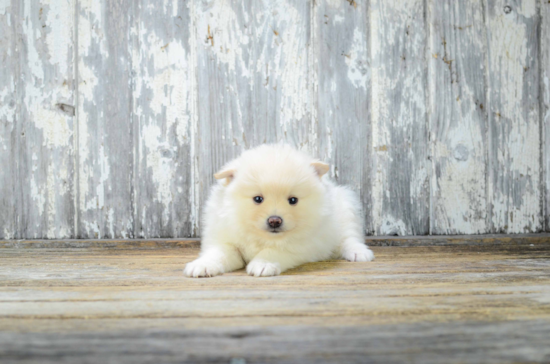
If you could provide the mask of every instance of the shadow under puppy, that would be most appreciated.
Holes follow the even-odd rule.
[[[190,277],[210,277],[246,267],[247,273],[253,276],[273,276],[304,263],[343,257],[350,261],[372,261],[375,254],[364,244],[363,225],[360,203],[356,195],[346,187],[337,186],[324,175],[330,167],[287,145],[263,145],[245,152],[238,158],[228,163],[215,177],[219,182],[212,189],[205,208],[200,257],[186,265],[183,273]]]

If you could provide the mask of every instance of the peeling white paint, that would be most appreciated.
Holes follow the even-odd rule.
[[[168,231],[178,231],[186,221],[179,221],[173,216],[180,209],[193,210],[186,206],[178,206],[177,203],[189,196],[185,190],[182,196],[175,192],[181,180],[177,174],[188,172],[181,169],[189,162],[180,159],[192,146],[193,113],[195,106],[192,101],[197,92],[193,87],[196,81],[194,61],[191,55],[196,49],[189,50],[187,42],[195,42],[194,37],[184,40],[180,33],[187,31],[182,26],[189,26],[190,35],[196,33],[194,23],[187,24],[185,20],[187,9],[196,5],[190,1],[183,10],[177,0],[165,0],[162,6],[141,9],[131,32],[140,45],[131,49],[134,90],[133,94],[134,114],[139,122],[138,151],[136,155],[137,175],[140,180],[136,187],[136,200],[134,206],[141,229],[135,232],[136,235],[164,234]],[[159,17],[174,23],[165,26],[158,23]],[[191,215],[189,221],[195,218]]]
[[[109,181],[110,173],[110,166],[109,157],[105,150],[103,145],[100,145],[98,158],[98,162],[100,170],[100,174],[97,186],[96,187],[96,192],[95,196],[97,199],[97,206],[91,206],[102,210],[105,206],[105,182]]]
[[[218,62],[227,65],[229,72],[238,72],[243,77],[250,77],[247,66],[243,57],[243,49],[250,43],[249,35],[244,32],[242,27],[238,26],[239,22],[236,14],[230,2],[226,1],[221,1],[210,7],[206,11],[209,16],[201,17],[201,22],[198,23],[198,30],[199,42],[202,42],[202,46],[208,48]]]
[[[492,223],[496,229],[510,233],[524,233],[540,228],[541,224],[539,210],[541,193],[538,187],[540,183],[539,160],[540,144],[539,125],[539,111],[537,107],[529,108],[525,114],[531,94],[524,94],[524,88],[529,79],[531,62],[534,55],[531,50],[534,45],[527,43],[536,27],[535,20],[530,19],[536,8],[535,0],[524,1],[522,7],[515,10],[524,12],[525,18],[515,16],[512,12],[506,15],[501,10],[504,4],[500,2],[494,3],[493,15],[489,22],[489,67],[492,76],[491,109],[490,120],[495,126],[495,134],[491,136],[496,153],[497,160],[493,161],[494,169],[489,180],[489,194],[493,208]]]
[[[379,234],[388,233],[383,226],[390,220],[392,226],[399,226],[399,235],[416,233],[427,230],[422,218],[428,211],[429,194],[427,189],[429,176],[427,158],[428,152],[426,140],[417,140],[418,135],[426,135],[425,127],[426,113],[424,82],[423,51],[426,38],[422,13],[423,3],[418,0],[391,2],[378,0],[371,3],[370,13],[371,31],[371,89],[372,145],[371,154],[373,158],[372,187],[372,224]],[[401,191],[411,191],[407,196],[403,196]],[[396,221],[402,221],[403,225],[397,224]]]
[[[336,24],[343,23],[345,19],[345,17],[339,14],[336,14],[333,18],[333,23]]]
[[[370,78],[369,72],[370,68],[367,62],[367,51],[366,47],[367,43],[365,39],[365,34],[357,28],[354,30],[353,41],[351,47],[345,55],[344,54],[346,64],[348,68],[347,76],[353,85],[358,88],[360,87],[366,90],[367,88],[367,83]]]
[[[333,146],[332,135],[332,131],[328,126],[326,129],[326,134],[327,138],[326,142],[327,148],[326,155],[330,157],[333,156]],[[332,175],[334,176],[334,172]],[[335,165],[331,166],[334,167],[334,166]]]
[[[403,236],[409,234],[409,230],[406,225],[405,222],[390,215],[387,214],[382,217],[381,218],[379,231],[379,235],[396,235]]]
[[[36,202],[35,205],[39,216],[43,215],[45,211],[45,204],[46,200],[44,192],[37,184],[35,178],[31,178],[30,183],[31,183],[30,196],[32,200]]]
[[[508,118],[521,117],[523,116],[518,112],[522,109],[517,107],[517,100],[523,99],[523,75],[526,64],[526,25],[518,22],[503,15],[492,18],[489,27],[495,31],[490,32],[490,38],[489,43],[492,56],[491,61],[490,69],[495,70],[502,70],[506,72],[506,77],[501,77],[500,80],[499,90],[502,109],[500,113]]]
[[[45,144],[48,148],[65,147],[69,145],[72,132],[69,122],[69,118],[59,110],[55,109],[58,101],[69,99],[73,94],[68,88],[60,85],[61,82],[53,88],[40,86],[44,83],[44,61],[38,52],[35,39],[41,35],[37,32],[38,26],[32,22],[34,14],[30,12],[33,8],[30,1],[26,1],[24,6],[26,19],[23,23],[23,30],[27,37],[27,45],[28,63],[33,79],[25,83],[25,102],[30,118],[36,127],[42,130]],[[60,58],[52,58],[55,64],[59,65],[58,73],[62,75],[67,74],[68,61],[72,60],[68,53],[71,48],[72,23],[62,17],[68,13],[74,4],[69,3],[61,8],[55,7],[54,15],[59,19],[51,25],[51,29],[60,40],[52,50],[57,53],[61,53]],[[47,36],[46,41],[52,38]]]
[[[80,12],[78,20],[78,40],[79,54],[81,58],[89,55],[92,44],[99,46],[99,54],[103,59],[107,59],[109,56],[105,39],[107,35],[103,31],[104,27],[103,10],[104,5],[103,1],[91,0],[79,0],[79,4]]]
[[[39,35],[37,31],[33,25],[32,20],[34,14],[31,13],[31,8],[32,0],[25,0],[24,5],[24,15],[25,19],[22,24],[23,31],[26,36],[27,40],[27,51],[28,57],[26,66],[30,69],[33,76],[37,79],[44,80],[44,74],[42,66],[42,61],[39,55],[35,45],[35,38]]]
[[[344,4],[343,4],[345,0],[326,0],[327,5],[332,6],[330,7],[338,8],[342,5],[346,5]]]
[[[10,240],[10,239],[14,239],[15,235],[15,234],[6,227],[3,230],[3,239]]]
[[[78,150],[80,162],[78,167],[79,169],[79,174],[78,187],[80,192],[79,195],[79,203],[78,208],[83,211],[96,208],[97,202],[97,198],[93,198],[88,201],[88,197],[90,192],[90,187],[89,183],[90,175],[90,166],[88,142],[88,128],[87,115],[84,113],[79,113],[79,121]],[[83,110],[84,97],[80,97],[79,102],[79,110]],[[94,203],[90,205],[93,199]]]
[[[277,106],[276,116],[280,133],[276,134],[278,141],[296,142],[296,136],[289,130],[295,130],[300,122],[311,115],[311,84],[314,80],[313,73],[309,68],[310,57],[306,34],[309,20],[300,5],[294,2],[282,1],[272,8],[275,9],[285,9],[285,11],[276,11],[269,7],[263,11],[261,17],[257,16],[255,31],[250,42],[254,45],[250,48],[255,50],[254,61],[251,65],[251,71],[256,73],[250,81],[251,90],[253,93],[254,80],[262,80],[258,95],[276,95],[275,105]],[[300,147],[309,147],[300,143]]]
[[[100,230],[98,225],[96,221],[89,221],[83,220],[82,223],[84,225],[84,229],[87,235],[93,237],[97,239],[102,238]]]
[[[276,78],[281,80],[281,99],[280,104],[281,114],[280,121],[282,125],[299,121],[308,115],[310,108],[309,92],[306,78],[304,77],[307,69],[307,51],[306,44],[302,43],[303,38],[298,35],[305,31],[304,26],[308,22],[299,11],[294,7],[292,2],[287,2],[282,5],[285,11],[278,20],[279,24],[284,25],[284,31],[278,34],[281,42],[279,47],[275,42],[272,47],[277,49],[274,56],[274,60],[285,59],[286,64],[284,68],[280,69],[275,63],[271,65],[272,69],[277,70],[273,73]],[[267,58],[267,55],[262,55],[260,59]]]
[[[14,102],[10,106],[11,98],[14,93],[14,85],[12,77],[8,80],[12,82],[6,82],[0,90],[0,119],[8,123],[13,124],[15,117],[15,112],[16,110]]]
[[[4,15],[7,13],[7,9],[10,8],[11,8],[11,0],[0,0],[0,15]]]
[[[519,14],[525,17],[530,18],[536,15],[537,13],[537,0],[527,0],[525,1],[521,1],[520,6],[514,7],[516,8],[512,10],[516,10],[518,14]],[[544,4],[544,0],[543,2],[540,4]]]
[[[73,156],[73,118],[71,111],[73,96],[72,86],[74,57],[73,53],[74,17],[74,1],[65,1],[53,3],[42,1],[24,1],[21,5],[22,14],[11,13],[18,18],[16,51],[23,57],[16,71],[18,85],[15,103],[21,127],[21,135],[16,137],[23,139],[29,155],[20,155],[24,167],[30,161],[29,168],[20,168],[20,183],[29,190],[29,198],[22,201],[22,209],[28,222],[18,234],[28,237],[64,238],[72,236],[72,223],[69,208],[73,203],[71,194],[73,178],[68,176]]]
[[[165,111],[168,131],[175,123],[178,141],[182,145],[188,143],[187,137],[188,133],[190,119],[189,102],[189,75],[188,70],[187,55],[184,48],[179,42],[175,41],[166,44],[152,32],[147,38],[146,46],[142,47],[142,54],[140,58],[145,61],[153,60],[155,66],[151,74],[147,73],[141,77],[142,84],[140,83],[137,96],[141,95],[141,87],[145,87],[151,90],[152,96],[149,106],[158,118]]]
[[[34,105],[30,110],[31,118],[34,122],[34,126],[42,130],[45,143],[49,148],[62,147],[67,147],[71,145],[72,129],[69,125],[69,118],[60,111],[56,110],[50,110],[45,108],[40,105]]]
[[[48,47],[48,52],[51,63],[58,66],[58,70],[60,74],[67,74],[69,67],[69,61],[72,62],[73,58],[72,53],[69,53],[72,49],[74,22],[74,0],[60,0],[50,1],[42,1],[42,5],[47,9],[46,29],[50,30],[46,33],[46,43]]]
[[[100,56],[105,59],[108,55],[104,41],[102,11],[102,2],[89,0],[79,1],[80,12],[78,20],[78,83],[79,96],[78,111],[78,123],[79,133],[78,137],[79,169],[79,178],[78,182],[79,194],[78,208],[81,212],[98,210],[104,206],[104,199],[105,193],[104,189],[105,175],[108,171],[105,166],[106,156],[103,147],[97,156],[101,162],[102,177],[96,186],[91,186],[91,182],[94,178],[94,161],[96,154],[91,154],[89,141],[90,137],[88,127],[90,121],[86,105],[90,103],[95,103],[95,90],[99,83],[96,73],[87,60],[93,50],[99,48]],[[102,237],[97,221],[85,221],[90,217],[86,217],[80,222],[84,227],[84,235],[98,238]]]
[[[97,33],[100,28],[101,17],[100,2],[89,1],[80,4],[82,15],[79,17],[78,28],[79,39],[78,46],[80,56],[78,60],[78,89],[79,93],[78,106],[78,123],[79,133],[78,137],[79,171],[79,178],[78,182],[79,196],[78,207],[80,211],[94,210],[99,208],[99,198],[96,185],[96,190],[92,192],[92,186],[90,186],[90,181],[93,176],[93,170],[92,157],[90,153],[89,136],[88,126],[89,122],[88,114],[86,110],[86,104],[95,101],[94,93],[99,81],[95,73],[85,60],[89,55],[93,41],[94,44],[102,44],[101,40]],[[87,234],[91,236],[96,233],[100,235],[96,222],[84,224]],[[91,24],[88,17],[93,17],[97,20]]]
[[[220,133],[212,139],[236,151],[261,142],[247,124],[250,117],[267,117],[268,130],[278,138],[331,161],[331,175],[349,180],[356,190],[363,187],[360,175],[363,167],[353,167],[354,176],[331,159],[342,155],[341,132],[355,129],[361,111],[340,104],[349,91],[372,96],[369,107],[371,131],[370,157],[374,225],[377,234],[411,234],[410,212],[393,211],[390,206],[408,206],[424,202],[427,180],[432,176],[432,198],[439,198],[430,217],[441,226],[458,233],[486,232],[487,205],[483,180],[488,165],[483,156],[484,140],[478,127],[479,109],[476,92],[461,77],[460,84],[450,86],[459,97],[453,102],[457,127],[448,126],[445,139],[432,130],[432,150],[442,173],[438,178],[430,168],[413,134],[426,113],[424,87],[418,62],[444,62],[442,53],[426,56],[421,1],[372,1],[368,17],[370,44],[359,15],[349,16],[349,10],[360,13],[362,2],[356,7],[343,0],[332,0],[309,7],[287,0],[254,4],[254,11],[227,1],[181,3],[173,0],[164,0],[158,4],[136,5],[137,15],[129,29],[132,79],[134,129],[128,133],[138,140],[136,159],[137,178],[147,177],[147,192],[135,186],[138,195],[152,192],[151,199],[161,207],[139,210],[143,231],[134,232],[133,219],[121,219],[118,209],[108,201],[116,157],[94,134],[110,132],[109,119],[100,111],[95,121],[89,111],[102,106],[104,61],[113,56],[107,51],[113,34],[105,34],[110,8],[104,1],[81,0],[78,9],[78,52],[73,52],[75,0],[22,2],[23,17],[13,19],[10,0],[0,0],[0,15],[6,24],[20,24],[25,53],[20,89],[22,115],[28,119],[25,125],[31,154],[28,175],[30,222],[32,237],[67,238],[74,232],[62,224],[67,199],[78,189],[76,207],[83,216],[78,226],[86,236],[117,238],[152,234],[151,222],[175,225],[174,204],[189,194],[190,222],[198,232],[201,192],[205,187],[202,165],[213,161],[202,159],[200,132],[211,120],[199,120],[198,103],[212,102],[209,95],[198,94],[197,80],[206,78],[217,86],[220,96],[210,108],[223,107]],[[493,210],[492,224],[512,232],[528,232],[539,227],[540,173],[537,166],[540,156],[539,109],[525,110],[524,105],[529,96],[529,80],[534,34],[532,23],[538,21],[537,1],[525,0],[506,15],[499,0],[487,20],[489,36],[476,36],[484,30],[472,30],[472,44],[477,52],[490,55],[488,85],[491,98],[484,107],[499,127],[506,123],[496,140],[496,164],[506,167],[496,171],[497,182],[487,186]],[[0,138],[2,153],[10,149],[16,108],[12,102],[15,84],[4,77],[0,92],[0,118],[7,123]],[[319,69],[320,42],[333,42],[333,38],[319,39],[323,26],[333,26],[346,35],[346,44],[328,44],[338,58],[336,71]],[[189,41],[173,36],[144,18],[160,11],[168,22],[180,14],[182,5],[190,12],[189,21],[180,22],[191,31]],[[59,102],[72,106],[74,81],[71,72],[78,67],[78,135],[73,135],[76,119],[56,107]],[[411,183],[402,192],[390,188],[396,179],[394,162],[400,158]],[[550,105],[548,68],[543,61],[541,78],[542,104]],[[192,165],[184,180],[180,174],[179,148],[188,148]],[[73,139],[78,147],[78,181],[74,181],[71,165]],[[467,54],[470,48],[447,39],[449,49]],[[444,68],[456,73],[457,62],[450,51]],[[434,28],[430,30],[432,50],[442,42]],[[318,78],[324,72],[333,72],[337,77],[327,78],[319,91]],[[334,103],[320,103],[319,92],[334,96]],[[19,232],[3,226],[3,237],[11,238]],[[464,33],[470,23],[453,18]],[[228,149],[220,148],[212,158],[223,158]],[[442,98],[434,91],[428,100],[435,104]],[[522,195],[519,203],[512,198],[516,186]],[[550,124],[550,111],[543,109],[543,121]],[[334,118],[334,124],[318,120],[321,111],[323,118]],[[484,23],[477,12],[471,24]],[[128,61],[123,55],[117,54],[117,63]],[[331,14],[326,23],[320,8]],[[266,109],[253,103],[267,100]],[[12,57],[10,46],[2,54]],[[448,6],[457,9],[462,5],[456,2]],[[439,91],[437,82],[429,89]]]
[[[47,175],[47,189],[46,187],[47,195],[47,209],[48,225],[46,234],[47,238],[51,239],[55,237],[58,229],[55,223],[56,207],[57,198],[55,188],[56,180],[53,169],[49,167]],[[62,234],[63,233],[60,228],[58,233]]]
[[[192,77],[190,77],[190,82],[191,96],[190,100],[191,120],[191,131],[190,151],[191,159],[189,191],[189,198],[191,206],[189,220],[193,229],[190,233],[194,236],[198,235],[200,220],[200,214],[201,208],[200,204],[201,192],[200,169],[198,161],[197,141],[194,136],[198,135],[198,114],[197,110],[198,104],[198,88],[196,75],[197,69],[197,44],[196,23],[195,15],[196,13],[195,2],[192,1],[187,5],[193,20],[189,22],[190,46],[190,69],[192,73]]]
[[[172,201],[172,195],[171,188],[174,177],[173,162],[171,158],[165,158],[162,153],[164,149],[175,152],[167,143],[161,141],[161,132],[158,126],[154,125],[145,125],[143,129],[141,137],[144,142],[146,150],[144,150],[146,157],[147,167],[151,172],[153,180],[156,186],[156,200],[164,205],[163,214],[163,222],[166,224],[169,220],[170,209],[169,208]]]
[[[383,128],[382,120],[387,117],[386,111],[389,106],[389,101],[382,92],[392,86],[385,84],[389,81],[383,77],[381,72],[376,72],[375,69],[384,67],[375,56],[380,52],[383,46],[382,39],[379,35],[381,31],[379,22],[381,17],[377,13],[377,8],[372,7],[370,18],[372,35],[371,36],[371,44],[372,64],[373,70],[371,74],[372,81],[371,90],[372,148],[371,152],[373,156],[377,153],[383,153],[383,150],[389,143],[387,130]],[[384,225],[383,196],[390,191],[386,187],[389,182],[386,177],[384,163],[377,163],[378,159],[374,158],[375,159],[371,190],[373,197],[372,213],[373,223],[377,230],[377,234],[385,234],[379,227]]]
[[[434,185],[434,192],[438,197],[434,218],[437,225],[438,233],[444,232],[446,228],[451,232],[482,233],[487,229],[485,222],[486,216],[484,181],[484,165],[479,166],[473,159],[479,157],[472,155],[468,160],[457,163],[447,162],[441,176]],[[454,158],[453,152],[445,144],[436,142],[434,154],[441,158]],[[461,142],[468,143],[467,139]],[[481,175],[481,179],[477,178]],[[481,167],[481,170],[476,169]]]
[[[459,233],[476,234],[488,232],[487,220],[485,142],[486,120],[480,110],[487,105],[485,98],[486,81],[483,76],[484,55],[487,41],[478,35],[484,30],[482,4],[474,0],[451,4],[432,3],[430,10],[430,26],[429,73],[430,89],[438,91],[429,93],[433,169],[431,179],[431,233],[436,234],[454,234]],[[438,21],[446,13],[450,13],[455,22],[440,24]],[[461,24],[461,29],[457,29],[455,24]]]
[[[113,239],[116,237],[114,230],[115,219],[114,216],[114,210],[115,209],[111,208],[108,210],[107,219],[107,223],[109,227],[109,237]]]

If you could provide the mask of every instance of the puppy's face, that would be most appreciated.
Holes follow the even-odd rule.
[[[253,235],[263,240],[279,240],[317,227],[322,215],[325,198],[325,190],[320,178],[328,169],[327,165],[320,162],[306,163],[302,160],[293,160],[291,156],[283,159],[279,155],[277,160],[265,161],[258,161],[254,159],[242,163],[235,169],[217,174],[216,178],[227,178],[226,182],[230,198],[230,203],[240,230],[249,235]]]

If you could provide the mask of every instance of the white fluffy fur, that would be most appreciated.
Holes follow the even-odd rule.
[[[364,243],[363,227],[359,200],[351,190],[334,184],[322,175],[328,170],[328,166],[289,146],[279,145],[263,145],[245,152],[238,158],[227,164],[216,176],[220,181],[212,189],[205,208],[200,257],[186,265],[184,274],[190,277],[210,277],[246,267],[247,273],[253,276],[273,276],[304,263],[341,257],[351,261],[370,261],[374,259],[373,253]],[[280,233],[273,233],[266,223],[269,216],[280,216],[283,220]],[[291,197],[299,198],[297,204],[291,206],[287,200]],[[254,202],[254,196],[261,196],[265,199],[259,204]]]

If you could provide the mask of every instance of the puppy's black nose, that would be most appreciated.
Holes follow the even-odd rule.
[[[268,225],[272,228],[277,228],[281,226],[283,222],[283,220],[281,217],[277,216],[270,216],[267,220]]]

